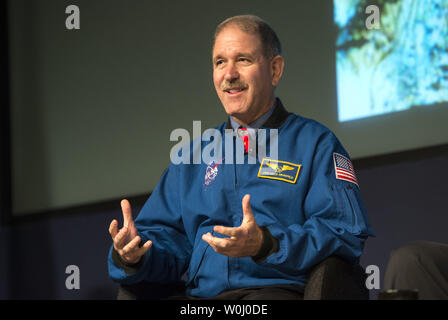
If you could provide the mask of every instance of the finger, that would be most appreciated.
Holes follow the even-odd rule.
[[[141,239],[139,236],[135,236],[130,242],[124,246],[122,250],[124,254],[128,254],[132,252],[132,251],[136,251],[137,248],[138,250],[138,244],[140,243]]]
[[[126,239],[128,234],[128,229],[127,227],[123,227],[118,233],[114,239],[114,245],[116,249],[122,249],[126,243],[125,242]]]
[[[152,245],[152,241],[148,240],[142,247],[138,249],[137,254],[138,256],[142,256],[150,249]]]
[[[250,204],[250,196],[251,195],[247,194],[243,197],[242,203],[243,213],[243,220],[242,224],[250,222],[252,222],[255,220],[253,214]]]
[[[222,238],[214,237],[210,234],[205,234],[206,237],[205,241],[206,241],[218,252],[224,252],[229,249],[232,245],[233,240],[229,238]]]
[[[229,227],[219,226],[215,226],[213,230],[218,233],[229,236],[230,237],[238,237],[241,233],[240,227]]]
[[[202,240],[204,240],[206,242],[216,250],[214,246],[214,237],[209,233],[207,233],[202,236]]]
[[[118,221],[114,219],[111,223],[109,227],[109,232],[112,238],[113,241],[116,236],[118,232]]]
[[[202,240],[203,240],[210,244],[210,246],[213,242],[212,239],[213,241],[212,237],[210,233],[207,233],[202,235]]]
[[[129,202],[127,199],[123,199],[121,202],[122,214],[123,212],[124,225],[122,226],[126,227],[132,222],[133,222],[131,207]]]

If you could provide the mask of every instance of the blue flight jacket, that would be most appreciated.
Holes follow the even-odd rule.
[[[315,121],[287,112],[278,98],[277,107],[261,129],[278,129],[278,161],[256,159],[256,164],[249,164],[247,159],[250,155],[246,154],[244,164],[226,161],[211,163],[170,165],[135,220],[136,227],[143,243],[150,239],[153,244],[134,273],[129,274],[114,261],[111,247],[108,258],[109,275],[115,281],[125,284],[137,283],[143,280],[162,283],[177,281],[187,272],[187,295],[203,297],[212,297],[224,291],[244,287],[283,284],[305,285],[310,268],[331,255],[337,255],[354,263],[358,262],[367,238],[374,235],[369,223],[356,178],[344,176],[344,171],[339,171],[349,158],[342,145],[329,129]],[[260,261],[254,261],[251,257],[233,258],[217,253],[200,237],[210,231],[214,236],[225,237],[214,232],[213,227],[217,225],[240,227],[243,218],[242,199],[246,193],[251,195],[250,205],[257,223],[260,227],[265,226],[278,242],[278,250]],[[224,130],[231,128],[229,120],[217,128],[224,135]],[[202,141],[202,150],[211,141]],[[268,132],[266,142],[269,146],[270,136]]]

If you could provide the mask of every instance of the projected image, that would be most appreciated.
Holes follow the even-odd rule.
[[[448,101],[448,0],[399,0],[375,1],[380,13],[380,22],[379,29],[368,29],[365,23],[368,16],[364,11],[373,1],[353,0],[334,0],[334,17],[338,30],[336,46],[338,109],[338,118],[341,122],[418,107],[422,107]]]

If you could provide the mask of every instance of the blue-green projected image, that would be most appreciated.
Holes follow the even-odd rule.
[[[385,1],[341,0],[334,0],[334,17],[338,30],[336,49],[338,108],[338,121],[346,121],[418,107],[427,106],[448,101],[448,0],[389,0]],[[371,15],[365,12],[367,7],[373,3],[378,7],[380,15],[379,29],[367,29],[365,20]]]

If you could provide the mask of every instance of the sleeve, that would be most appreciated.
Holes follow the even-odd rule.
[[[278,250],[259,263],[261,265],[275,268],[288,274],[301,274],[331,255],[336,255],[353,262],[358,262],[363,250],[365,241],[370,236],[374,236],[370,226],[364,205],[362,201],[358,184],[353,182],[336,177],[335,157],[340,154],[351,163],[348,155],[333,133],[327,133],[317,145],[314,151],[307,195],[304,200],[303,208],[306,218],[304,225],[296,224],[286,226],[279,223],[275,223],[267,226],[271,234],[278,242]]]
[[[110,277],[115,281],[120,283],[127,284],[136,283],[144,280],[153,282],[164,283],[179,281],[186,270],[187,269],[192,248],[191,244],[185,233],[181,215],[181,207],[178,192],[179,181],[177,171],[179,170],[178,166],[171,165],[163,174],[158,184],[141,210],[135,220],[135,224],[138,230],[138,234],[142,239],[141,243],[151,240],[153,244],[136,268],[125,268],[114,255],[113,245],[111,246],[108,256],[108,268]]]

